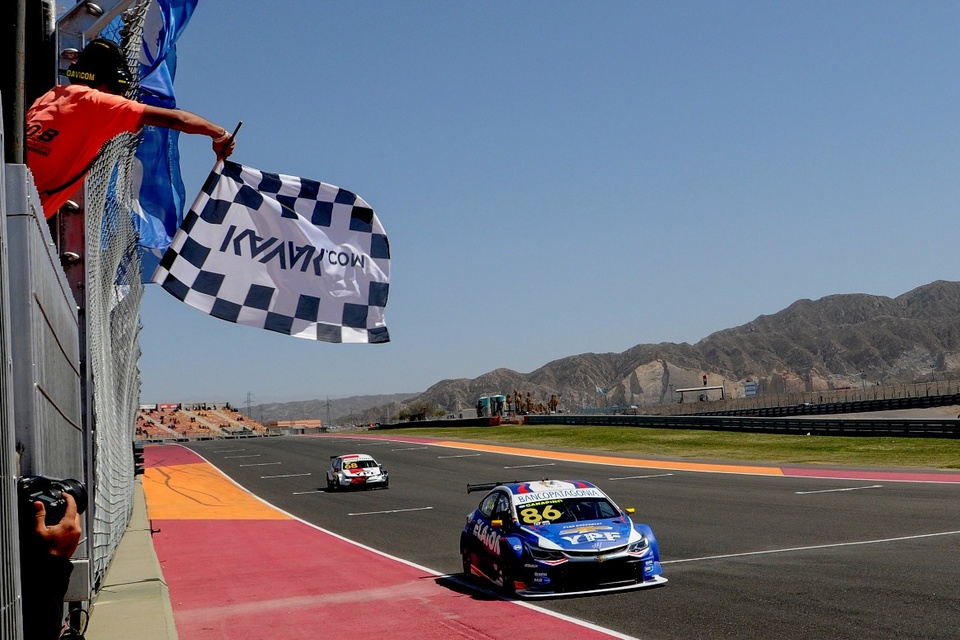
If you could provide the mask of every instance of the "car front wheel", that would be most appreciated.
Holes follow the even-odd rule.
[[[512,596],[516,594],[516,588],[515,581],[516,573],[513,561],[509,558],[510,548],[502,548],[500,559],[498,563],[500,580],[502,585],[501,590],[505,595]]]
[[[469,550],[465,545],[461,545],[461,549],[462,569],[463,574],[468,577],[473,574],[472,567]]]

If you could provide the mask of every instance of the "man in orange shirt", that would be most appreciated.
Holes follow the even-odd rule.
[[[27,151],[27,164],[33,175],[45,214],[48,219],[69,199],[91,167],[104,143],[121,133],[137,131],[145,125],[161,126],[192,134],[208,135],[213,139],[213,149],[220,160],[228,157],[234,149],[234,141],[227,130],[187,111],[145,105],[121,96],[132,80],[123,52],[111,40],[97,39],[88,44],[66,74],[73,84],[55,87],[35,101],[27,113],[26,121]]]

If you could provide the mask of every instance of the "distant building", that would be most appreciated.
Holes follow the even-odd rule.
[[[318,429],[322,427],[322,421],[319,419],[305,419],[303,420],[291,420],[271,421],[266,423],[265,426],[269,428],[279,428],[277,429],[293,428]]]

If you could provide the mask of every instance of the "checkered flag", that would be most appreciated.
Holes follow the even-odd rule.
[[[217,318],[298,337],[338,343],[386,343],[390,339],[383,317],[389,289],[389,243],[374,210],[356,194],[322,182],[265,172],[228,161],[217,162],[152,278],[177,299]]]

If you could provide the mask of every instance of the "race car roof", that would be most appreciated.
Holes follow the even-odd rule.
[[[342,454],[336,457],[340,458],[345,461],[350,460],[367,460],[376,461],[370,454]]]

